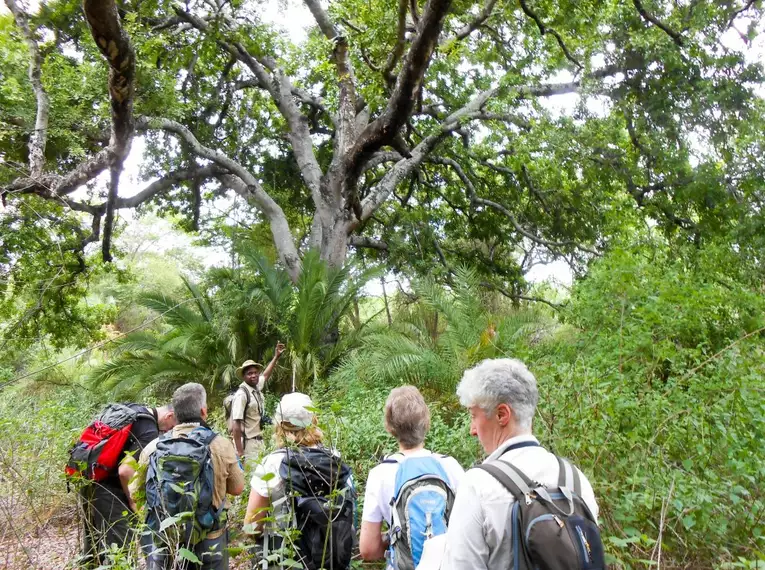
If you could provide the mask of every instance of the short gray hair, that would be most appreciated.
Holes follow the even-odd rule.
[[[532,421],[538,401],[538,392],[536,379],[523,362],[516,359],[507,358],[503,359],[486,359],[473,368],[466,370],[457,388],[457,396],[464,407],[478,406],[487,412],[493,411],[499,404],[506,403],[512,410],[519,427],[526,430],[530,430]]]
[[[430,412],[422,395],[416,387],[409,385],[405,385],[392,390],[387,399],[384,410],[385,422],[388,431],[406,448],[413,448],[423,443],[430,426]]]
[[[205,387],[198,383],[187,383],[175,390],[172,399],[172,404],[177,423],[186,423],[201,420],[200,411],[207,406],[207,399]]]

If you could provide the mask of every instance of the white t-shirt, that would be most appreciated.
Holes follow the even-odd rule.
[[[384,521],[391,522],[391,509],[390,502],[394,495],[396,474],[399,467],[399,463],[382,463],[372,469],[369,473],[366,486],[362,517],[362,521],[366,522],[377,523]],[[441,456],[424,449],[404,455],[398,453],[388,457],[398,461],[412,457],[426,457],[432,455],[441,463],[449,479],[448,483],[456,494],[460,480],[464,474],[464,470],[454,458],[447,456]]]

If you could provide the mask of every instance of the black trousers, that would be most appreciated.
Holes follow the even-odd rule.
[[[83,525],[83,545],[82,552],[84,567],[96,567],[103,564],[106,559],[106,552],[115,543],[119,549],[132,545],[133,535],[130,526],[131,513],[127,504],[127,499],[122,489],[96,483],[89,483],[79,491],[79,502],[81,510]]]

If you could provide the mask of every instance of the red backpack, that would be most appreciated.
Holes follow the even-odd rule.
[[[65,468],[66,475],[73,478],[83,478],[94,481],[102,481],[115,472],[121,454],[130,435],[133,424],[140,418],[148,418],[155,422],[154,415],[139,412],[124,404],[109,404],[99,415],[82,433],[79,439],[70,450],[68,463]]]

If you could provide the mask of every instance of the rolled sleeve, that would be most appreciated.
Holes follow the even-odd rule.
[[[245,408],[246,410],[247,397],[243,390],[239,389],[235,394],[232,401],[231,410],[231,419],[235,421],[240,420],[244,420]]]
[[[489,551],[485,536],[484,527],[485,517],[479,496],[472,483],[464,478],[456,496],[447,533],[447,543],[440,570],[464,570],[483,569],[488,567]]]
[[[381,523],[383,520],[383,514],[380,508],[379,501],[379,487],[378,480],[370,476],[367,482],[365,491],[362,515],[362,521],[373,523]]]
[[[283,458],[283,454],[277,453],[268,456],[262,461],[255,466],[251,480],[251,489],[263,497],[270,497],[281,491],[284,483],[279,474],[279,470]]]

